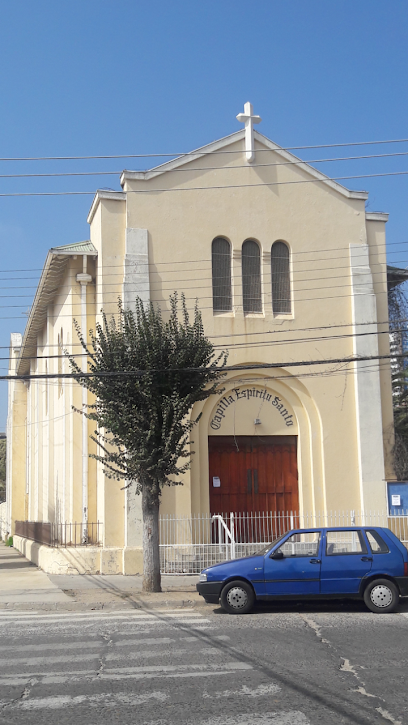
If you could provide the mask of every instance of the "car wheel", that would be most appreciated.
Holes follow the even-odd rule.
[[[228,583],[223,589],[221,593],[221,605],[229,614],[244,614],[250,612],[253,607],[255,600],[255,596],[252,588],[246,581],[237,580]]]
[[[366,605],[372,612],[379,613],[390,613],[396,611],[399,603],[399,593],[397,588],[394,583],[386,579],[378,579],[371,582],[366,588],[364,592],[364,601]]]

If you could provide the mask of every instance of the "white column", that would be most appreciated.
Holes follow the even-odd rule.
[[[82,493],[83,539],[86,540],[88,536],[87,526],[88,518],[88,424],[88,420],[84,414],[82,418]],[[81,330],[85,343],[87,342],[87,283],[92,281],[92,277],[87,272],[87,255],[83,255],[83,272],[76,275],[76,280],[81,284]],[[82,405],[83,411],[85,414],[87,407],[87,389],[82,386]],[[82,357],[82,371],[87,373],[87,358],[85,354]]]
[[[66,515],[66,477],[67,457],[66,453],[67,447],[66,443],[67,435],[66,416],[67,418],[66,401],[66,380],[62,379],[62,433],[62,505],[61,507],[62,511],[60,517],[60,521],[63,525],[67,520]],[[62,362],[61,369],[63,374],[65,374],[66,363],[65,358],[62,358]],[[61,355],[64,353],[62,348],[59,353]]]
[[[123,295],[123,303],[125,308],[135,311],[135,297],[140,297],[145,305],[149,303],[150,297],[149,263],[148,246],[148,233],[147,229],[127,228],[126,233],[124,268]]]
[[[135,300],[137,296],[141,298],[145,306],[150,302],[150,287],[148,241],[148,229],[126,228],[124,268],[123,295],[123,304],[126,309],[135,310]],[[142,523],[141,496],[136,494],[133,486],[126,490],[125,527],[125,547],[142,546]]]
[[[356,414],[361,507],[362,511],[373,510],[383,510],[386,506],[386,492],[384,462],[379,360],[354,363],[356,400]],[[369,261],[369,252],[368,245],[350,244],[350,252],[352,291],[353,347],[354,356],[379,356],[376,300]]]

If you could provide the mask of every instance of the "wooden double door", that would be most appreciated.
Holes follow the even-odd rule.
[[[256,512],[277,512],[298,511],[297,436],[209,436],[210,511],[212,515],[217,514]]]

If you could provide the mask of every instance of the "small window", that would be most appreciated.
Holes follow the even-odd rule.
[[[243,296],[243,309],[244,313],[258,313],[262,312],[261,284],[260,250],[259,246],[254,240],[246,240],[242,246],[242,274]]]
[[[373,554],[385,553],[389,553],[389,549],[387,545],[377,531],[373,530],[366,530],[366,535],[369,542],[370,547]]]
[[[284,557],[304,557],[317,556],[319,548],[320,536],[320,532],[309,532],[305,533],[298,533],[291,535],[283,545],[278,550],[283,553]]]
[[[221,237],[218,237],[212,241],[212,275],[213,297],[213,312],[227,312],[232,310],[231,268],[231,248],[229,242]]]
[[[272,245],[271,252],[271,266],[272,288],[272,305],[274,314],[291,314],[291,296],[290,273],[290,255],[288,246],[283,241],[277,241]]]
[[[347,530],[343,531],[328,531],[326,535],[326,554],[329,556],[333,555],[356,554],[363,554],[367,553],[367,548],[360,531],[354,531]]]

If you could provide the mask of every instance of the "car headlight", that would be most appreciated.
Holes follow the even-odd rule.
[[[203,573],[200,573],[199,581],[202,582],[206,582],[207,580],[207,573],[201,572]]]

